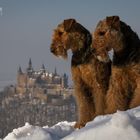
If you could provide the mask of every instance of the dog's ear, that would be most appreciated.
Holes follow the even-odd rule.
[[[106,17],[106,21],[108,25],[117,30],[121,29],[120,28],[120,20],[119,16],[109,16],[111,17]]]
[[[64,20],[64,29],[66,32],[70,31],[72,27],[76,22],[76,20],[74,19],[66,19],[68,20]]]

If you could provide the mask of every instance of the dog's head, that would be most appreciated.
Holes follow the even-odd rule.
[[[78,52],[84,48],[89,47],[91,45],[92,39],[90,32],[86,29],[79,23],[77,23],[75,19],[66,19],[68,20],[64,20],[61,24],[60,23],[54,31],[52,39],[52,41],[50,49],[53,54],[59,57],[67,58],[67,50],[70,49],[71,49],[73,53]]]
[[[70,47],[71,40],[69,34],[70,30],[72,30],[72,28],[74,25],[75,23],[76,25],[76,20],[74,19],[66,19],[68,20],[64,20],[61,24],[60,23],[54,31],[53,34],[52,41],[51,45],[50,50],[54,55],[60,57],[67,58],[67,51]]]
[[[107,18],[103,20],[98,23],[94,33],[93,34],[93,48],[95,49],[95,53],[98,59],[103,62],[107,62],[111,59],[113,59],[113,52],[118,52],[122,50],[123,48],[122,43],[123,39],[123,35],[121,31],[120,22],[120,20],[118,16],[112,16],[108,17],[105,17]]]

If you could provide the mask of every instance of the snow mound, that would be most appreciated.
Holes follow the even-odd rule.
[[[73,123],[69,123],[65,121],[66,122],[61,122],[55,125],[54,126],[49,128],[48,126],[43,127],[33,126],[28,123],[24,124],[26,125],[17,129],[14,129],[13,132],[9,133],[4,139],[5,140],[59,140],[64,137],[68,135],[73,131],[74,131],[74,128],[72,126],[75,124]]]
[[[6,140],[61,140],[59,139],[66,140],[116,140],[140,140],[140,107],[139,107],[126,111],[117,111],[116,113],[109,115],[100,116],[96,117],[93,121],[89,122],[84,128],[78,130],[77,128],[75,131],[73,127],[74,123],[62,122],[61,122],[51,127],[43,127],[33,126],[28,123],[27,123],[22,127],[14,130],[3,139]]]
[[[135,113],[139,114],[138,113],[138,111],[135,111],[137,112],[130,110],[132,111],[118,111],[115,113],[111,115],[102,116],[96,117],[94,121],[88,123],[84,128],[74,132],[70,135],[62,139],[65,140],[86,140],[84,139],[91,140],[110,140],[108,139],[115,140],[140,140],[140,118],[135,116]],[[139,109],[139,113],[140,113],[140,107]]]

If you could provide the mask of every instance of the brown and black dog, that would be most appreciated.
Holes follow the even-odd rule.
[[[75,19],[66,19],[68,20],[64,20],[61,24],[60,23],[54,31],[52,38],[52,42],[50,50],[56,56],[66,58],[67,56],[67,50],[71,49],[72,53],[71,68],[74,85],[76,101],[77,101],[79,116],[78,121],[75,126],[75,127],[80,128],[84,126],[87,122],[91,120],[96,116],[102,114],[104,114],[104,106],[105,100],[104,102],[106,91],[107,91],[110,73],[110,62],[108,63],[104,63],[97,60],[94,56],[93,50],[91,46],[92,44],[92,36],[88,30],[83,27],[80,23],[77,23]]]
[[[110,16],[99,22],[97,26],[93,35],[93,47],[95,50],[96,56],[100,61],[105,63],[109,61],[109,56],[108,52],[112,50],[113,54],[111,59],[112,59],[111,77],[110,78],[109,89],[107,93],[106,100],[107,110],[106,108],[106,113],[113,113],[117,111],[118,110],[124,110],[135,107],[140,105],[140,40],[138,36],[126,23],[122,22],[118,16]]]

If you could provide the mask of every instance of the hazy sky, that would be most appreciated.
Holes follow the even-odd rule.
[[[50,72],[55,70],[54,69],[56,65],[59,73],[65,72],[70,74],[70,60],[68,61],[61,60],[55,57],[50,53],[49,48],[51,42],[51,38],[53,30],[60,22],[67,18],[74,18],[84,26],[92,32],[99,20],[112,15],[119,15],[122,20],[131,26],[133,30],[137,32],[140,36],[140,0],[0,0],[0,7],[2,14],[2,16],[0,12],[0,81],[7,79],[14,80],[18,66],[21,65],[22,69],[25,70],[28,64],[29,57],[31,57],[35,69],[39,69],[43,63]]]

